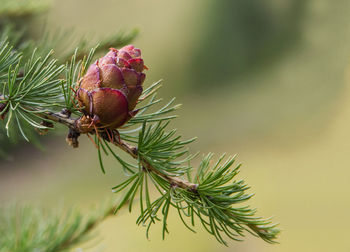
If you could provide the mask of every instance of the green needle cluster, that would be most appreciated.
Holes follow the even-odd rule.
[[[201,226],[217,239],[220,243],[227,245],[227,240],[241,240],[246,233],[250,233],[270,243],[274,243],[279,231],[270,219],[266,219],[256,216],[256,210],[244,205],[253,195],[246,192],[249,188],[243,180],[236,180],[240,165],[236,165],[235,157],[220,156],[216,162],[213,158],[213,154],[204,155],[196,168],[193,160],[199,157],[198,153],[190,154],[188,145],[196,139],[183,140],[174,128],[169,130],[171,120],[177,117],[172,113],[180,107],[174,103],[174,99],[162,106],[162,100],[157,98],[157,91],[161,84],[160,80],[143,91],[137,107],[140,111],[129,122],[117,131],[111,131],[114,135],[110,136],[108,132],[88,132],[95,135],[98,156],[102,172],[106,172],[103,162],[104,155],[111,155],[125,171],[125,180],[113,188],[114,193],[123,193],[120,203],[116,207],[114,213],[127,204],[130,212],[136,200],[139,202],[138,206],[140,213],[136,223],[146,227],[147,238],[151,225],[161,221],[163,228],[163,239],[169,231],[167,219],[171,210],[175,210],[186,227],[194,232],[197,225]],[[76,139],[81,133],[75,123],[82,115],[75,98],[75,92],[87,68],[93,59],[97,48],[93,48],[87,56],[79,60],[79,53],[76,49],[70,61],[63,65],[57,63],[58,59],[52,59],[52,52],[43,57],[37,56],[35,50],[30,58],[26,60],[22,59],[21,53],[14,50],[4,40],[0,45],[0,67],[1,89],[0,104],[2,104],[1,115],[5,117],[5,124],[9,137],[11,128],[29,141],[24,128],[29,127],[39,129],[53,129],[55,124],[61,124],[68,126],[71,135],[76,132]],[[123,151],[129,154],[130,158],[122,158],[118,151]]]

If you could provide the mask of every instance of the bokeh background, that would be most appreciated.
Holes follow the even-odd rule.
[[[135,225],[137,209],[130,215],[126,210],[102,223],[96,234],[98,238],[83,245],[87,251],[155,251],[202,251],[349,251],[350,203],[349,199],[350,153],[350,97],[349,78],[350,40],[350,2],[346,0],[331,1],[323,0],[230,0],[212,1],[206,0],[178,1],[134,0],[130,1],[104,0],[55,0],[46,15],[35,21],[34,28],[43,24],[50,29],[73,29],[77,37],[88,35],[97,39],[121,29],[127,31],[138,27],[140,34],[133,44],[143,50],[143,58],[150,69],[147,73],[146,85],[163,78],[165,84],[159,94],[166,100],[174,96],[184,105],[173,125],[186,137],[198,136],[198,140],[192,146],[193,151],[238,154],[238,160],[243,163],[240,175],[253,188],[249,191],[256,193],[250,204],[259,208],[258,215],[273,216],[283,230],[277,245],[270,245],[249,235],[244,243],[231,242],[227,249],[198,227],[197,235],[188,231],[174,213],[169,222],[170,235],[162,242],[159,224],[151,233],[151,241],[146,240],[144,228]],[[107,175],[100,172],[96,151],[90,142],[82,137],[80,149],[72,149],[66,145],[63,134],[42,139],[45,152],[23,142],[10,152],[10,156],[0,162],[0,203],[4,204],[14,201],[35,203],[54,206],[63,200],[68,205],[74,204],[88,210],[90,205],[112,196],[110,188],[124,179],[120,167],[112,160],[107,160]]]

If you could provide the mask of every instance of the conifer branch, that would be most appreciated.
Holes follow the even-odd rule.
[[[66,141],[74,147],[78,147],[78,137],[83,134],[95,136],[95,143],[102,172],[105,173],[103,162],[103,154],[113,156],[122,167],[127,175],[126,180],[112,188],[115,193],[124,191],[124,195],[115,210],[115,213],[128,202],[130,212],[137,194],[140,202],[140,213],[136,224],[147,226],[147,238],[151,226],[159,220],[163,225],[162,233],[163,239],[168,231],[167,220],[171,206],[176,209],[181,220],[188,229],[194,232],[195,219],[222,244],[228,245],[224,235],[233,240],[239,240],[248,232],[270,243],[275,243],[279,229],[268,219],[256,217],[256,210],[245,206],[235,206],[250,199],[254,195],[245,193],[249,188],[242,180],[236,181],[236,176],[239,172],[240,165],[233,167],[236,157],[229,157],[224,162],[224,154],[215,163],[212,154],[205,156],[196,170],[192,167],[191,160],[197,156],[189,154],[187,146],[196,139],[183,140],[176,134],[176,130],[167,131],[167,127],[175,115],[168,114],[180,107],[174,104],[174,99],[157,109],[155,105],[160,105],[161,99],[156,99],[156,92],[160,85],[158,81],[145,90],[138,99],[138,109],[132,112],[132,118],[117,130],[95,125],[92,115],[81,109],[76,99],[78,95],[75,90],[80,87],[80,82],[92,60],[96,48],[92,49],[87,57],[77,61],[77,50],[73,55],[71,63],[64,66],[57,65],[55,60],[49,60],[49,55],[44,58],[33,56],[25,65],[21,63],[20,57],[12,64],[8,64],[10,55],[2,55],[0,46],[0,68],[3,61],[5,70],[2,76],[6,76],[0,96],[0,116],[7,117],[6,126],[8,130],[10,122],[15,122],[20,133],[28,140],[22,126],[23,122],[42,130],[52,129],[54,123],[65,125],[69,130]],[[110,145],[114,145],[131,156],[133,161],[127,161],[120,157]],[[150,185],[158,192],[158,198],[154,199],[150,196]],[[115,89],[113,95],[122,93]],[[65,80],[60,76],[65,71]],[[126,103],[119,103],[120,107]]]
[[[40,207],[34,207],[26,205],[16,205],[0,208],[0,252],[17,251],[40,251],[53,252],[66,251],[86,240],[90,236],[92,231],[99,224],[114,213],[114,208],[110,202],[106,202],[89,213],[82,214],[78,209],[73,208],[65,209],[62,207],[49,211]]]
[[[49,120],[53,122],[59,123],[71,129],[78,136],[81,134],[85,134],[89,133],[94,134],[94,130],[92,127],[90,132],[82,131],[80,129],[77,125],[79,119],[73,119],[69,117],[69,115],[63,112],[55,113],[48,111],[46,111],[39,114],[45,120]],[[148,172],[154,173],[160,176],[166,180],[171,184],[180,188],[191,191],[196,191],[198,184],[191,183],[185,180],[180,179],[176,177],[172,177],[167,174],[160,172],[156,169],[150,164],[145,159],[141,158],[141,161],[145,170],[146,168]],[[118,135],[114,134],[112,144],[113,144],[128,154],[135,159],[139,158],[137,147],[133,146],[122,140],[118,139]],[[101,134],[105,141],[110,142],[110,138],[105,134]],[[4,96],[0,94],[0,101],[4,100]]]
[[[253,195],[241,195],[248,187],[244,186],[241,181],[234,185],[233,189],[226,190],[220,193],[218,200],[212,193],[206,194],[207,187],[213,187],[214,191],[220,192],[218,185],[223,185],[230,181],[237,173],[238,167],[233,174],[229,174],[229,179],[222,179],[223,175],[228,175],[228,169],[235,159],[230,159],[226,162],[226,166],[223,166],[217,176],[219,183],[214,179],[213,172],[206,178],[201,171],[208,172],[208,166],[211,156],[210,156],[202,163],[202,167],[197,174],[197,181],[202,183],[193,183],[158,169],[151,164],[146,158],[139,154],[138,148],[120,139],[116,131],[112,138],[105,133],[99,134],[104,140],[113,144],[128,154],[142,165],[142,170],[154,178],[158,177],[165,180],[169,186],[166,188],[179,196],[179,188],[181,193],[185,193],[181,190],[186,190],[187,197],[191,197],[190,201],[186,200],[185,202],[191,204],[194,202],[202,201],[195,214],[201,219],[201,212],[207,210],[209,214],[221,216],[223,214],[233,220],[233,224],[230,220],[222,220],[230,222],[239,235],[243,235],[242,231],[246,230],[268,242],[274,243],[276,236],[279,231],[275,228],[275,224],[269,225],[271,221],[258,218],[252,216],[256,210],[251,211],[245,207],[236,209],[232,212],[227,206],[217,208],[218,213],[212,212],[211,208],[215,207],[221,201],[225,201],[230,199],[230,194],[237,192],[244,198],[233,199],[236,201],[245,201]],[[83,134],[94,133],[93,129],[89,132],[81,131],[79,127],[79,119],[73,119],[65,113],[54,113],[46,111],[40,114],[44,120],[48,120],[65,125],[73,132],[76,138]],[[218,230],[212,228],[213,223],[201,222],[204,226],[209,225],[209,233],[212,233],[222,244],[227,244],[218,232],[223,230],[231,239],[239,240],[228,230],[221,224]],[[222,156],[215,167],[217,168],[219,163],[223,158]],[[185,200],[179,198],[180,202]],[[144,221],[145,216],[140,219]],[[119,208],[124,204],[120,204]]]

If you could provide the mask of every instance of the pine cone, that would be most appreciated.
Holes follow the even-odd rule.
[[[77,92],[77,96],[79,103],[83,108],[84,113],[95,121],[99,125],[111,129],[118,128],[127,122],[133,115],[132,111],[135,107],[140,96],[143,90],[142,85],[145,79],[145,74],[142,73],[145,68],[140,49],[135,48],[131,44],[118,50],[111,48],[109,52],[91,65],[82,80],[80,87]]]

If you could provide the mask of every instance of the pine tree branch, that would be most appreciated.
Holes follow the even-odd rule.
[[[138,152],[137,147],[131,145],[120,139],[120,140],[115,137],[115,141],[112,143],[137,160],[139,158],[142,164],[144,169],[145,169],[149,172],[156,174],[169,182],[169,184],[175,187],[178,187],[192,192],[196,192],[198,185],[199,184],[192,183],[188,181],[175,177],[160,172],[149,163],[148,161],[141,157],[139,157]]]
[[[94,129],[92,127],[90,132],[82,131],[79,127],[79,119],[72,119],[69,114],[63,110],[63,112],[55,113],[48,111],[43,112],[40,114],[43,120],[47,119],[54,122],[59,123],[66,126],[71,130],[77,134],[78,137],[81,134],[93,133]],[[160,172],[156,169],[143,158],[141,156],[141,161],[144,167],[147,171],[152,172],[160,176],[166,180],[172,185],[190,191],[195,192],[198,186],[198,184],[191,183],[176,177],[173,177],[166,174]],[[137,147],[131,145],[121,139],[117,135],[113,135],[113,141],[111,143],[118,147],[125,152],[135,159],[139,158]],[[101,134],[105,140],[109,142],[111,140],[106,134]],[[2,95],[0,95],[0,102],[6,98]]]
[[[152,224],[160,220],[163,224],[163,239],[168,232],[167,221],[170,206],[176,208],[184,225],[193,231],[189,225],[194,226],[197,216],[202,226],[222,244],[227,245],[223,235],[233,240],[241,240],[246,231],[270,243],[274,243],[279,230],[269,219],[265,219],[255,216],[256,210],[246,206],[241,207],[237,205],[251,198],[252,194],[245,193],[250,188],[241,180],[236,182],[235,177],[238,173],[240,165],[232,166],[235,161],[235,157],[229,157],[225,162],[223,154],[214,165],[210,154],[203,158],[195,175],[191,176],[193,169],[190,162],[196,155],[190,155],[187,145],[196,139],[181,140],[181,136],[177,135],[175,129],[167,131],[166,128],[175,115],[167,115],[180,106],[173,104],[174,99],[163,106],[152,112],[146,112],[152,106],[159,103],[161,99],[156,99],[156,90],[161,86],[159,81],[144,90],[138,101],[138,113],[131,118],[123,127],[111,130],[95,124],[94,118],[86,114],[77,101],[75,90],[79,85],[80,81],[92,59],[96,48],[93,48],[87,57],[77,63],[77,50],[73,55],[71,63],[64,66],[55,66],[55,60],[48,61],[49,54],[43,59],[33,56],[24,67],[25,71],[21,74],[21,63],[16,61],[14,68],[7,55],[2,57],[8,70],[3,75],[9,81],[4,83],[2,95],[0,93],[0,118],[4,118],[8,114],[6,128],[9,137],[9,129],[14,128],[28,141],[25,131],[20,123],[24,122],[41,131],[46,131],[56,123],[66,126],[69,130],[66,140],[72,147],[78,147],[78,139],[81,134],[86,134],[95,143],[102,172],[105,173],[102,154],[111,155],[121,164],[123,169],[128,175],[126,180],[112,188],[115,193],[124,191],[124,195],[113,213],[115,213],[128,202],[130,212],[131,211],[135,196],[139,194],[140,206],[140,214],[136,224],[147,226],[146,237]],[[124,161],[109,145],[114,145],[132,157],[135,161]],[[149,192],[148,180],[152,182],[152,186],[158,191],[160,196],[152,201]],[[59,79],[58,75],[65,69],[66,79]],[[10,127],[12,122],[17,124],[17,127]],[[146,106],[140,103],[147,99]],[[191,222],[186,223],[184,216]],[[89,135],[95,135],[94,141]],[[3,51],[9,48],[5,45]],[[75,118],[70,117],[75,114]]]
[[[161,172],[147,161],[143,156],[138,154],[138,148],[120,139],[119,133],[117,131],[113,131],[113,136],[108,135],[102,131],[98,137],[101,137],[106,141],[111,143],[122,150],[136,160],[138,160],[142,164],[142,168],[148,173],[152,173],[168,182],[171,188],[180,188],[199,198],[202,197],[198,191],[199,184],[189,182],[189,181],[171,175],[164,171]],[[47,111],[40,114],[43,120],[48,120],[67,126],[69,129],[70,140],[77,144],[70,144],[74,147],[77,147],[78,140],[76,139],[82,134],[94,134],[95,132],[93,128],[89,131],[83,130],[79,127],[80,123],[80,118],[76,119],[72,119],[69,114],[64,109],[62,112],[56,113]],[[270,233],[259,223],[256,224],[252,223],[246,223],[246,225],[249,229],[243,229],[248,231],[252,230],[256,235],[261,237],[265,241],[273,243],[277,230],[275,230]],[[223,212],[235,220],[241,220],[242,216],[240,214],[224,210]],[[86,233],[97,224],[93,222],[90,227],[86,229]],[[210,196],[205,196],[209,201],[211,200]],[[4,97],[0,95],[0,102]],[[226,244],[222,239],[221,243]],[[242,219],[242,224],[245,222]],[[251,197],[252,196],[248,196],[247,199]]]
[[[98,225],[102,222],[109,217],[114,215],[114,206],[113,206],[109,208],[103,213],[103,215],[98,218],[93,218],[86,223],[84,227],[77,236],[71,238],[66,240],[65,242],[56,247],[53,251],[54,252],[64,251],[68,249],[77,244],[83,239]]]
[[[16,205],[0,208],[0,252],[17,251],[41,251],[52,252],[67,251],[73,247],[88,239],[91,232],[95,228],[108,217],[114,215],[114,207],[111,201],[107,201],[94,210],[84,214],[79,209],[73,208],[57,207],[49,211],[41,207],[37,207],[22,205]]]
[[[71,130],[78,136],[81,134],[94,133],[94,129],[92,127],[90,132],[82,131],[79,127],[79,119],[74,120],[63,110],[62,112],[58,113],[49,112],[49,111],[44,112],[40,113],[44,120],[47,119],[54,122],[62,124],[66,126]],[[173,177],[166,174],[160,172],[156,169],[143,158],[141,156],[141,161],[144,167],[148,171],[156,174],[160,176],[166,180],[172,185],[190,191],[195,192],[198,186],[198,184],[191,183],[187,181],[181,179],[177,177]],[[125,152],[135,159],[139,158],[137,147],[131,145],[121,139],[115,134],[111,137],[113,137],[113,141],[111,143],[118,147]],[[108,136],[103,133],[101,135],[105,140],[109,142],[111,140]],[[4,99],[4,96],[0,95],[0,101]]]

